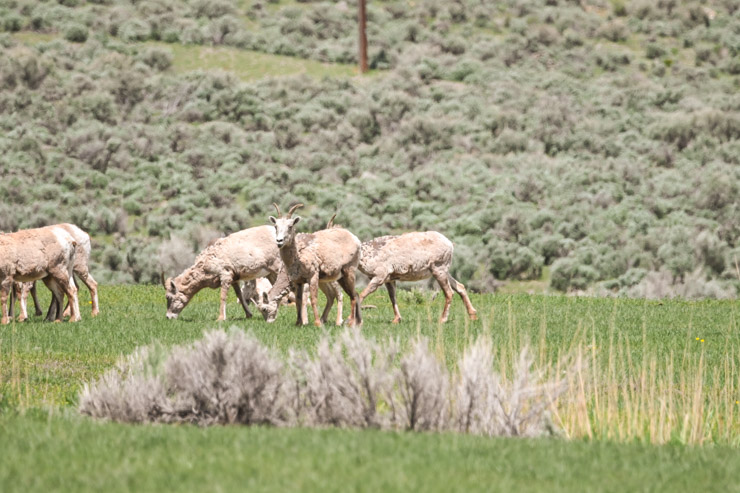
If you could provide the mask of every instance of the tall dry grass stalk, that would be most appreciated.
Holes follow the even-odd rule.
[[[621,442],[634,441],[657,444],[673,442],[696,445],[707,443],[740,444],[740,422],[738,418],[740,379],[736,361],[737,356],[735,348],[729,348],[719,365],[708,368],[704,350],[700,349],[698,354],[687,347],[680,355],[670,351],[663,355],[656,349],[645,351],[639,362],[631,358],[629,341],[623,339],[611,345],[608,350],[606,366],[600,366],[598,360],[599,348],[591,349],[591,363],[588,368],[576,368],[574,373],[568,376],[569,384],[563,397],[558,402],[557,423],[569,438],[584,438],[603,439]]]

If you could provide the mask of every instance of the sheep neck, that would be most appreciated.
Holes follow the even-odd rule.
[[[209,279],[201,275],[198,275],[197,269],[194,266],[189,268],[180,275],[175,278],[175,282],[179,290],[189,299],[193,297],[196,293],[212,284]]]

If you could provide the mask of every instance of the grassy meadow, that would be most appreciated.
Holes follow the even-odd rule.
[[[131,425],[97,422],[81,416],[75,411],[81,383],[91,381],[139,346],[158,341],[167,346],[197,340],[209,328],[234,326],[252,333],[267,345],[286,353],[289,348],[314,348],[323,329],[294,326],[294,307],[283,307],[276,323],[268,325],[259,316],[246,320],[232,293],[225,322],[216,323],[218,302],[216,290],[201,291],[176,321],[165,320],[164,296],[158,286],[103,286],[101,290],[102,315],[95,319],[87,317],[89,294],[82,289],[83,321],[77,324],[42,323],[39,318],[0,327],[0,439],[6,452],[0,466],[1,491],[72,490],[140,491],[188,489],[235,490],[247,487],[262,490],[434,490],[615,491],[634,490],[731,491],[737,487],[740,468],[740,390],[738,304],[733,301],[655,301],[532,295],[472,295],[481,320],[469,322],[458,298],[454,301],[449,324],[442,326],[436,323],[444,299],[423,291],[401,291],[399,303],[404,320],[398,326],[388,323],[393,315],[385,292],[374,293],[366,302],[378,308],[364,310],[364,333],[382,340],[398,336],[403,346],[419,334],[430,339],[438,357],[451,364],[467,342],[482,334],[490,336],[496,349],[495,367],[506,376],[524,345],[530,345],[539,369],[554,364],[565,354],[581,353],[589,365],[569,376],[571,387],[552,409],[553,421],[563,429],[560,437],[518,440],[447,434],[394,433],[373,431]]]
[[[62,0],[56,1],[0,0],[0,230],[9,231],[71,221],[90,233],[93,243],[91,269],[101,285],[101,316],[89,318],[89,292],[81,289],[82,323],[27,322],[0,326],[0,491],[548,491],[740,491],[740,213],[740,9],[733,0],[660,1],[632,0],[378,1],[367,5],[371,73],[357,74],[354,0]],[[451,369],[477,336],[492,339],[495,370],[511,380],[522,348],[528,347],[543,375],[568,378],[568,390],[548,411],[557,436],[535,439],[502,439],[451,433],[382,432],[375,430],[124,424],[91,420],[78,412],[80,390],[142,345],[186,345],[214,328],[245,330],[284,355],[294,348],[314,351],[325,330],[294,326],[294,307],[282,308],[277,323],[266,325],[257,311],[247,320],[231,292],[226,322],[217,323],[218,292],[201,291],[176,321],[166,320],[160,273],[178,273],[215,237],[264,223],[274,203],[304,202],[305,231],[321,228],[332,215],[360,238],[435,228],[456,243],[452,274],[467,285],[481,320],[470,322],[456,297],[448,325],[437,324],[444,298],[427,291],[399,290],[402,323],[395,325],[385,290],[370,296],[364,315],[364,335],[409,346],[419,335],[428,339],[436,357]],[[571,371],[561,363],[569,355],[586,363]],[[558,295],[554,292],[614,296],[602,298]]]

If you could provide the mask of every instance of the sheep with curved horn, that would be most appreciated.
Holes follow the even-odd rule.
[[[467,294],[464,285],[455,280],[449,273],[453,252],[453,243],[440,233],[433,231],[426,232],[412,232],[397,236],[383,236],[363,243],[359,270],[371,279],[359,297],[360,302],[385,283],[394,311],[393,323],[399,323],[401,317],[396,300],[395,281],[418,281],[432,277],[436,279],[445,295],[445,304],[440,319],[441,324],[447,321],[453,292],[458,293],[465,305],[470,319],[477,320],[477,314]]]
[[[285,268],[281,270],[274,284],[270,285],[269,281],[264,280],[261,286],[249,287],[245,286],[245,292],[248,288],[252,302],[257,305],[265,320],[270,324],[275,321],[279,307],[283,298],[291,293],[291,284]],[[335,300],[337,304],[336,326],[340,326],[343,321],[342,315],[343,307],[343,294],[338,281],[319,283],[319,288],[324,294],[326,298],[326,305],[320,319],[322,323],[327,323],[328,317]],[[304,285],[304,294],[302,303],[301,318],[304,324],[308,323],[306,306],[314,303],[314,299],[306,295],[306,285]],[[335,213],[328,222],[325,229],[330,229],[334,227],[333,222],[337,214]]]
[[[317,301],[319,285],[337,281],[343,290],[351,297],[351,309],[348,324],[353,325],[362,323],[360,306],[355,288],[355,272],[360,259],[360,242],[355,235],[345,229],[336,227],[311,233],[297,233],[295,226],[301,220],[300,216],[293,217],[293,212],[304,204],[296,204],[291,207],[285,217],[281,216],[279,205],[273,203],[279,217],[268,217],[275,228],[275,237],[285,268],[287,277],[296,295],[297,325],[303,325],[301,314],[303,299],[304,284],[309,283],[310,297]],[[315,326],[321,326],[323,321],[319,318],[317,303],[312,303]],[[280,286],[280,290],[287,289]]]

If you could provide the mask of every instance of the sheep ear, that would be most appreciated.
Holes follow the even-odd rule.
[[[173,280],[171,279],[168,280],[169,290],[170,292],[175,293],[177,290]]]
[[[277,219],[273,216],[269,216],[269,219],[272,224],[276,224]]]
[[[262,292],[263,300],[263,304],[268,304],[269,302],[268,296],[267,293]]]
[[[295,226],[301,219],[300,215],[293,218],[293,220],[292,225]]]

